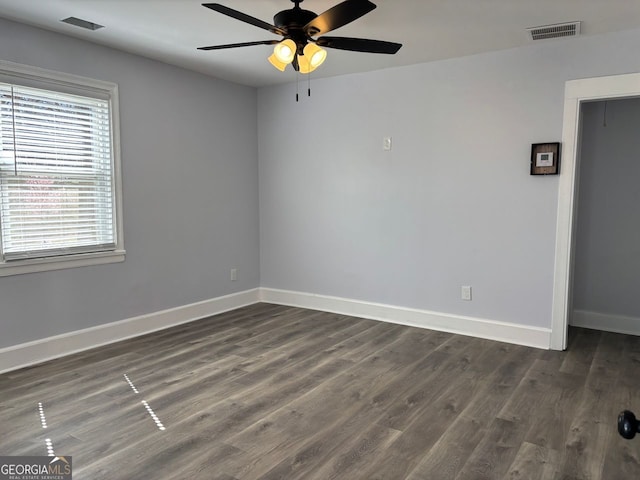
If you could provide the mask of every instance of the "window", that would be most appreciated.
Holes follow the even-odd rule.
[[[0,68],[0,276],[4,275],[120,261],[124,259],[121,217],[118,144],[117,140],[117,85],[1,62]]]

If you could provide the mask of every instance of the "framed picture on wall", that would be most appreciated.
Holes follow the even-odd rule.
[[[553,143],[544,143],[532,144],[530,167],[530,175],[554,175],[559,174],[560,152],[560,144],[558,141]]]

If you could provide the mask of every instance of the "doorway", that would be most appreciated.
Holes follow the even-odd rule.
[[[563,147],[561,171],[559,181],[554,280],[551,341],[550,348],[557,350],[566,350],[568,328],[573,300],[573,281],[576,235],[576,208],[577,204],[579,164],[581,142],[582,116],[582,103],[605,100],[640,97],[640,73],[567,81],[565,88],[565,96],[563,126]]]
[[[582,122],[581,151],[578,168],[578,177],[573,286],[573,299],[569,325],[618,333],[640,335],[640,300],[638,293],[640,266],[640,217],[637,212],[640,201],[640,190],[637,183],[640,178],[640,138],[639,134],[640,116],[640,97],[582,103],[581,113]]]

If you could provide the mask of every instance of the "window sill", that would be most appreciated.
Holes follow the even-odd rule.
[[[125,250],[117,250],[112,252],[107,252],[91,253],[71,255],[68,257],[56,257],[37,259],[18,260],[10,262],[0,262],[0,277],[23,274],[73,268],[113,263],[122,262],[125,260]]]

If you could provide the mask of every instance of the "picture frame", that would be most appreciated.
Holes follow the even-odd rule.
[[[552,142],[548,143],[542,143],[532,144],[530,164],[530,175],[555,175],[559,174],[560,156],[560,142]]]

